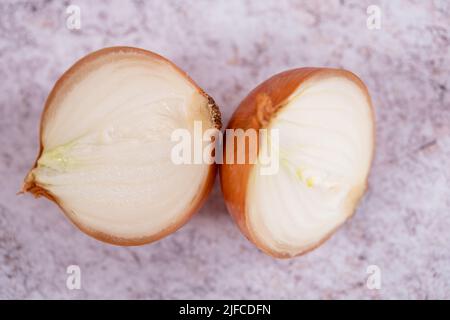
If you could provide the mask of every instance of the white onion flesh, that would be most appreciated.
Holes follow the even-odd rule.
[[[270,122],[269,129],[278,129],[280,145],[280,168],[276,175],[261,175],[258,163],[253,167],[248,183],[246,206],[249,226],[253,236],[269,250],[288,256],[294,256],[316,246],[329,235],[353,213],[357,201],[362,195],[365,189],[373,151],[374,130],[370,104],[365,93],[358,85],[344,77],[335,76],[316,80],[309,80],[294,92]],[[263,155],[267,147],[266,141],[261,140],[260,145]]]

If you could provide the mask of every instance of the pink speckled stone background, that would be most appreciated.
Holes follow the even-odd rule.
[[[450,298],[450,2],[445,0],[347,1],[257,1],[78,1],[71,2],[81,7],[81,30],[73,31],[66,28],[68,1],[0,1],[0,298],[253,298],[340,298],[378,299],[383,298]],[[16,196],[23,178],[36,157],[39,117],[46,97],[56,79],[76,60],[91,51],[111,45],[132,45],[155,51],[171,59],[190,74],[219,103],[226,122],[237,105],[253,87],[273,74],[289,68],[305,66],[330,66],[351,69],[365,81],[373,97],[377,119],[377,150],[368,191],[356,215],[325,244],[308,255],[290,260],[275,260],[261,253],[242,236],[227,214],[218,183],[203,209],[181,230],[157,243],[135,248],[116,247],[97,242],[75,229],[51,202],[26,196]],[[366,25],[366,7],[371,4],[379,5],[382,11],[382,30],[367,30]],[[66,289],[66,267],[71,264],[79,265],[82,271],[82,290]],[[373,264],[381,267],[381,290],[368,290],[366,268]]]

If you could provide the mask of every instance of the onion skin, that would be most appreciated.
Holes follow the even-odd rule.
[[[257,86],[240,104],[232,116],[226,129],[252,129],[257,130],[266,128],[274,115],[282,108],[284,103],[293,92],[307,80],[318,80],[322,77],[333,75],[347,78],[359,86],[366,96],[371,109],[372,122],[375,118],[369,93],[364,83],[354,74],[346,70],[326,68],[299,68],[286,71],[275,75]],[[257,239],[250,226],[246,209],[247,186],[253,164],[229,164],[225,162],[219,167],[221,186],[227,209],[245,237],[265,253],[276,258],[291,258],[292,256],[272,250]],[[304,254],[318,247],[330,237],[340,227],[338,226],[323,238],[319,242],[297,254],[297,256]],[[358,202],[367,187],[367,178],[363,192],[354,192],[354,203]],[[225,154],[232,151],[227,151],[226,139],[224,139]],[[237,150],[236,142],[234,148],[234,155]],[[372,150],[372,160],[374,155],[374,150]],[[347,219],[353,216],[354,212]]]
[[[211,119],[217,129],[222,128],[220,111],[214,100],[203,91],[187,74],[171,61],[153,52],[138,48],[122,46],[109,47],[90,53],[79,60],[72,66],[58,79],[50,93],[45,103],[40,122],[39,142],[40,146],[39,151],[34,164],[25,178],[20,193],[24,193],[29,192],[37,198],[42,196],[56,203],[71,222],[82,231],[92,237],[100,241],[114,245],[125,246],[135,246],[150,243],[158,240],[176,231],[188,221],[200,208],[204,203],[213,186],[217,168],[216,164],[210,165],[208,173],[202,187],[198,192],[196,196],[184,213],[174,222],[156,234],[144,237],[134,238],[119,238],[93,229],[78,222],[74,214],[63,208],[58,198],[53,194],[36,183],[31,171],[37,167],[37,163],[44,149],[42,137],[42,133],[54,105],[53,102],[57,94],[63,86],[71,77],[77,73],[78,69],[94,61],[101,56],[112,53],[138,53],[153,59],[161,60],[169,64],[191,83],[198,91],[202,95],[208,99],[208,106],[211,112]]]

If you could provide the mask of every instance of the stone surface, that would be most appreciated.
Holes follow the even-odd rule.
[[[62,1],[1,1],[0,7],[0,298],[270,298],[362,298],[450,298],[450,1],[283,1],[79,1],[74,2],[81,8],[81,30],[69,30],[66,26],[66,8],[71,3]],[[377,124],[377,150],[368,192],[354,218],[343,226],[328,242],[308,255],[290,260],[275,260],[261,253],[242,236],[227,214],[217,181],[213,194],[195,218],[178,232],[155,244],[134,248],[115,247],[97,242],[75,229],[51,202],[26,196],[16,196],[23,178],[36,156],[39,118],[44,101],[54,82],[73,62],[90,51],[113,45],[139,46],[165,55],[187,71],[220,104],[226,122],[237,104],[256,85],[271,75],[286,69],[303,66],[330,66],[351,69],[368,84],[376,108]],[[82,273],[82,290],[66,289],[66,267],[72,264],[80,265]],[[380,6],[382,14],[381,30],[368,30],[366,8],[373,3]],[[368,265],[378,265],[381,271],[381,290],[369,290],[366,286]]]

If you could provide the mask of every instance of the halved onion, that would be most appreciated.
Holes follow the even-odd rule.
[[[246,97],[232,116],[227,129],[260,129],[277,130],[279,137],[278,152],[279,170],[274,174],[262,174],[262,160],[255,163],[235,164],[225,163],[220,168],[221,184],[228,209],[247,238],[263,251],[273,256],[283,258],[295,256],[306,252],[318,246],[352,215],[365,190],[374,150],[374,118],[370,98],[366,87],[358,77],[348,71],[322,68],[305,68],[287,71],[274,76],[261,84]],[[269,139],[258,139],[258,160],[261,160],[261,153],[270,149],[271,142],[269,133]],[[226,143],[225,153],[238,150],[235,144],[233,151]]]
[[[175,164],[171,158],[171,152],[174,145],[170,135],[177,129],[194,130],[194,121],[200,121],[204,133],[211,128],[220,128],[220,112],[212,99],[206,94],[181,70],[168,60],[154,53],[140,49],[127,47],[113,47],[94,52],[77,62],[58,80],[48,98],[41,118],[40,139],[41,147],[34,167],[25,178],[23,191],[33,193],[36,197],[45,196],[58,204],[71,221],[83,231],[99,240],[120,245],[137,245],[154,241],[178,229],[201,206],[212,186],[216,173],[214,164]]]

